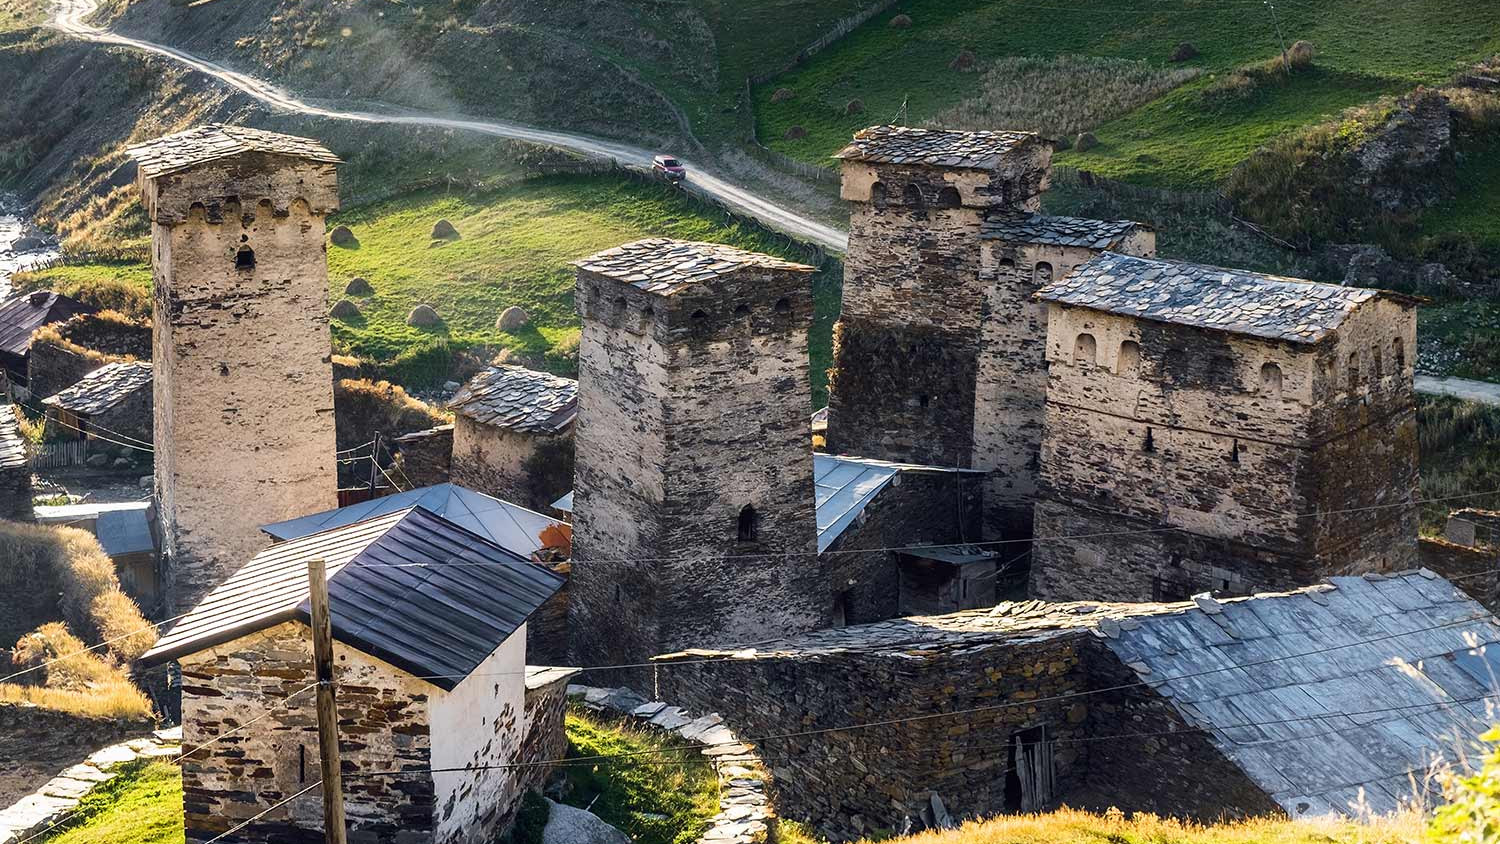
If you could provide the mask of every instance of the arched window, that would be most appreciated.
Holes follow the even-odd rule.
[[[741,318],[746,317],[750,314],[750,309],[748,305],[744,303],[737,305],[734,311],[735,316]]]
[[[627,303],[625,297],[621,296],[616,298],[614,301],[614,310],[617,315],[623,315],[627,308]]]
[[[870,186],[870,198],[873,205],[877,208],[885,208],[887,204],[887,193],[886,188],[882,182],[876,181]]]
[[[758,528],[758,514],[752,505],[745,505],[739,513],[737,525],[737,541],[742,542],[753,542],[757,540]]]
[[[908,184],[903,191],[903,203],[914,208],[921,208],[925,205],[925,200],[920,188],[915,184]]]
[[[238,250],[235,257],[235,268],[239,271],[244,271],[253,270],[256,264],[256,260],[253,250],[245,245],[241,245]]]
[[[1384,376],[1382,354],[1381,349],[1378,346],[1372,349],[1372,377],[1377,380]]]
[[[1039,287],[1050,283],[1053,279],[1053,268],[1051,264],[1046,262],[1038,262],[1034,268],[1034,281]]]
[[[1395,372],[1398,376],[1404,374],[1405,366],[1404,344],[1401,338],[1395,338],[1393,342],[1393,356]]]
[[[788,314],[791,310],[790,300],[784,297],[778,299],[774,304],[773,309],[778,314]]]
[[[1352,390],[1358,387],[1361,383],[1360,368],[1358,353],[1354,352],[1349,355],[1347,370],[1347,378],[1348,388]]]
[[[1091,334],[1083,333],[1076,337],[1073,360],[1074,364],[1094,364],[1097,360],[1097,347],[1095,339]]]
[[[1261,392],[1266,395],[1276,396],[1281,394],[1283,382],[1283,375],[1279,365],[1267,361],[1261,368]]]
[[[949,186],[940,190],[936,200],[936,206],[943,209],[956,208],[961,205],[961,197],[957,187]]]
[[[706,320],[707,315],[705,311],[698,309],[691,314],[691,317],[695,322],[700,323]]]
[[[1133,374],[1139,371],[1140,363],[1140,345],[1134,341],[1126,340],[1121,343],[1116,368],[1116,373],[1122,375]]]

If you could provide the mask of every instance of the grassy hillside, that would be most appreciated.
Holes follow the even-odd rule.
[[[83,798],[77,814],[60,832],[38,839],[37,844],[120,844],[125,841],[134,844],[180,844],[183,840],[182,793],[180,772],[176,766],[163,762],[156,762],[127,771]]]

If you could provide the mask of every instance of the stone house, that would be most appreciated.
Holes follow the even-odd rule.
[[[65,321],[78,314],[93,313],[96,309],[65,295],[50,291],[33,291],[14,296],[0,305],[0,368],[9,387],[26,390],[28,383],[28,363],[33,334],[43,326]],[[30,397],[31,393],[28,389],[22,397]]]
[[[135,360],[150,360],[152,351],[152,330],[149,321],[131,320],[116,312],[105,311],[78,315],[35,332],[27,360],[28,374],[27,390],[35,397],[44,397],[53,395],[76,383],[90,372],[107,363]]]
[[[26,441],[21,433],[14,405],[0,405],[0,518],[18,521],[29,521],[34,517],[32,477]]]
[[[1474,753],[1495,715],[1482,701],[1500,692],[1500,628],[1491,614],[1448,581],[1424,570],[1393,575],[1344,576],[1292,592],[1171,604],[1050,603],[1027,601],[949,615],[900,619],[734,648],[665,655],[655,675],[667,698],[687,707],[713,705],[733,731],[773,761],[771,787],[780,815],[810,823],[835,842],[925,824],[938,802],[957,818],[1070,806],[1098,809],[1109,807],[1202,819],[1282,813],[1292,817],[1391,812],[1425,796],[1414,786],[1435,763]]]
[[[1145,255],[1155,254],[1155,233],[1144,224],[1043,216],[1036,211],[1050,177],[1051,146],[1032,132],[967,132],[878,126],[862,130],[840,154],[843,173],[841,196],[852,203],[842,309],[835,331],[834,366],[830,371],[827,451],[871,458],[988,470],[985,537],[1030,537],[1046,377],[1042,353],[1046,330],[1044,312],[1032,299],[1037,289],[1106,249]]]
[[[1413,368],[1415,301],[1400,295],[1108,253],[1039,291],[1048,308],[1048,387],[1036,521],[1038,536],[1092,537],[1036,544],[1030,591],[1036,598],[1078,600],[1178,600],[1203,591],[1236,594],[1306,585],[1327,574],[1406,569],[1416,564],[1417,441]]]
[[[153,368],[150,362],[111,362],[90,372],[73,385],[43,400],[46,409],[48,432],[54,439],[102,440],[100,444],[108,446],[110,441],[128,444],[151,443],[154,431],[153,396]]]
[[[512,365],[495,365],[469,380],[447,404],[455,416],[450,474],[455,483],[539,510],[571,488],[573,471],[573,425],[578,413],[577,381]]]
[[[189,842],[211,839],[317,781],[320,762],[314,698],[306,689],[314,680],[306,587],[307,561],[318,556],[326,560],[335,652],[340,747],[350,842],[487,842],[506,828],[526,790],[539,785],[545,767],[512,765],[554,759],[563,748],[562,717],[568,671],[530,669],[526,663],[526,622],[563,584],[553,572],[417,506],[279,543],[263,551],[211,592],[144,657],[147,664],[177,660],[181,666],[183,743],[193,748],[255,718],[254,724],[191,754],[183,762],[185,825]],[[315,790],[278,807],[236,834],[237,841],[322,842],[321,797]]]
[[[338,208],[337,157],[316,141],[236,126],[209,124],[130,147],[152,232],[154,301],[155,489],[159,504],[166,587],[173,606],[186,611],[264,546],[258,526],[338,504],[325,232],[327,215]]]
[[[101,549],[113,562],[122,590],[149,614],[159,601],[159,545],[154,531],[156,523],[152,503],[148,501],[127,502],[92,502],[58,505],[39,505],[34,508],[36,521],[41,524],[65,525],[92,533],[98,540]]]
[[[673,649],[760,636],[766,630],[807,630],[827,625],[833,613],[831,597],[816,564],[815,493],[809,435],[808,335],[813,309],[808,266],[715,244],[649,239],[611,249],[578,261],[576,301],[581,315],[570,616],[577,660],[586,665],[629,663]]]
[[[451,482],[452,477],[451,466],[453,447],[454,424],[448,424],[418,431],[413,431],[395,438],[390,446],[403,477],[408,478],[417,488]]]

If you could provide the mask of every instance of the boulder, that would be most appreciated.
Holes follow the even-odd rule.
[[[146,490],[150,490],[154,488],[154,475],[146,475],[140,477],[138,481],[138,488]]]
[[[361,310],[355,303],[347,299],[339,299],[330,309],[329,314],[332,319],[345,320],[355,319],[361,316]]]
[[[375,292],[368,280],[363,277],[355,277],[348,282],[344,291],[346,295],[363,296],[371,295]]]
[[[632,844],[629,836],[591,813],[581,809],[547,799],[548,818],[541,835],[541,844]]]
[[[906,29],[912,27],[912,20],[910,16],[906,14],[898,14],[892,18],[888,25],[892,28],[901,29]]]
[[[509,333],[515,332],[529,323],[529,314],[523,309],[518,306],[512,306],[505,309],[497,319],[496,328],[501,331]]]
[[[110,456],[105,453],[96,453],[89,456],[85,461],[85,465],[91,468],[105,468],[110,464],[111,460]]]
[[[440,219],[432,226],[431,239],[457,239],[460,235],[453,225],[447,219]]]
[[[1199,56],[1200,52],[1196,46],[1189,42],[1180,42],[1173,50],[1169,57],[1169,62],[1179,62],[1188,61]]]
[[[17,253],[32,251],[44,248],[46,246],[46,242],[40,238],[33,236],[23,236],[16,240],[11,245],[11,250]]]
[[[1081,152],[1085,152],[1100,145],[1097,138],[1092,132],[1084,132],[1077,135],[1073,145],[1075,150]]]
[[[344,225],[340,225],[332,229],[329,236],[331,244],[343,248],[349,248],[357,245],[358,242],[350,228]]]
[[[441,324],[441,318],[433,307],[427,304],[418,304],[409,314],[405,324],[415,327],[433,327]]]
[[[112,463],[112,468],[119,470],[125,469],[129,469],[133,464],[130,458],[122,456],[114,459]]]

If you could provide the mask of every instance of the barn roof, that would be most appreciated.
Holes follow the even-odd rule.
[[[989,215],[981,225],[981,238],[1018,243],[1083,247],[1102,250],[1115,248],[1128,236],[1138,231],[1152,231],[1151,227],[1141,223],[1125,220],[1107,221],[1073,217],[1007,213]]]
[[[559,521],[503,500],[451,483],[445,483],[398,493],[343,507],[262,526],[262,530],[277,541],[285,541],[352,524],[413,507],[419,507],[485,539],[514,555],[529,559],[531,554],[549,544],[542,537],[543,531],[563,525]]]
[[[1037,133],[1016,131],[962,131],[881,125],[859,130],[850,143],[833,156],[838,159],[886,164],[919,165],[968,169],[993,169],[999,166],[1005,156],[1020,146],[1040,141]]]
[[[1073,272],[1043,287],[1036,295],[1040,300],[1162,322],[1304,344],[1318,343],[1337,329],[1346,317],[1363,304],[1382,297],[1411,302],[1407,297],[1372,289],[1346,287],[1198,264],[1105,253],[1077,267]]]
[[[50,291],[34,291],[15,296],[0,305],[0,351],[20,356],[28,353],[35,330],[49,324],[64,321],[78,314],[95,312],[97,309],[65,295]]]
[[[531,433],[555,433],[563,430],[576,418],[578,406],[576,380],[511,365],[490,366],[467,382],[448,403],[449,409],[482,424]]]
[[[334,639],[451,691],[565,584],[562,577],[418,506],[284,542],[267,548],[214,589],[143,658],[151,664],[177,659],[290,620],[308,620],[307,563],[314,558],[325,559]]]
[[[671,295],[695,284],[748,269],[782,270],[811,273],[816,268],[760,253],[751,252],[720,244],[653,238],[628,243],[573,262],[575,267],[660,295]]]
[[[306,138],[244,127],[221,124],[206,124],[129,147],[126,152],[137,162],[139,173],[146,178],[153,178],[187,169],[196,166],[247,153],[258,153],[287,156],[334,164],[340,163],[340,159],[319,142]]]
[[[110,363],[91,371],[75,384],[44,400],[44,404],[85,415],[97,414],[108,410],[128,398],[140,389],[148,389],[152,386],[153,370],[151,362],[128,361]]]

